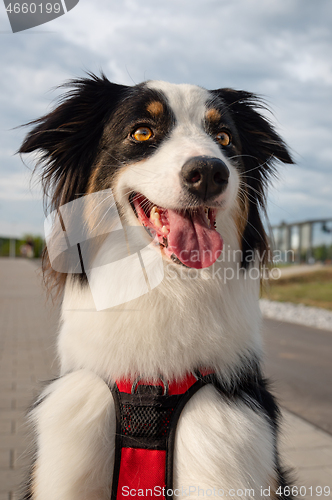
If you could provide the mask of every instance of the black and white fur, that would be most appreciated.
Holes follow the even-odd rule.
[[[250,279],[248,270],[259,265],[259,259],[268,248],[260,213],[264,208],[267,183],[272,173],[275,160],[292,163],[286,146],[260,111],[263,106],[255,96],[247,92],[224,89],[209,91],[193,85],[178,85],[157,81],[151,81],[132,87],[118,85],[92,75],[72,83],[72,89],[51,113],[37,121],[20,149],[21,153],[40,151],[44,187],[54,209],[85,194],[109,188],[113,190],[123,224],[139,225],[129,198],[130,192],[140,193],[155,205],[181,210],[193,207],[179,179],[181,168],[188,159],[201,155],[221,159],[228,167],[230,175],[227,187],[210,205],[217,208],[217,229],[223,239],[225,248],[237,251],[235,259],[217,262],[190,280],[191,270],[164,257],[165,274],[172,267],[172,280],[165,280],[148,294],[116,308],[96,312],[87,281],[82,275],[68,276],[57,273],[47,266],[47,254],[44,260],[46,280],[53,286],[64,289],[58,351],[61,367],[60,377],[48,386],[31,415],[36,431],[37,451],[26,499],[41,500],[109,500],[112,481],[115,427],[114,404],[107,383],[119,378],[141,375],[148,378],[179,378],[199,367],[213,368],[231,396],[223,399],[211,385],[201,389],[185,407],[179,421],[175,443],[174,488],[198,487],[202,489],[252,490],[257,498],[265,488],[271,487],[271,498],[279,485],[285,485],[285,478],[279,463],[277,447],[277,407],[266,389],[260,371],[262,351],[260,330],[261,318],[258,302],[260,279]],[[261,406],[248,403],[249,395],[236,389],[244,384],[249,372],[264,388],[265,399]],[[132,132],[143,123],[154,131],[153,141],[137,144],[132,139]],[[231,146],[223,147],[214,139],[220,129],[226,129],[232,137]],[[229,267],[242,270],[234,279],[225,281],[219,277]],[[162,102],[162,113],[147,113],[148,104]],[[257,257],[250,264],[245,257],[255,250]]]

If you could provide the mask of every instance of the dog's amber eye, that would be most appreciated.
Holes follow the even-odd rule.
[[[231,142],[231,138],[230,134],[224,131],[220,132],[216,135],[216,138],[219,144],[220,144],[223,146],[228,146]]]
[[[152,136],[153,134],[152,130],[148,127],[139,127],[132,135],[135,140],[140,142],[149,140]]]

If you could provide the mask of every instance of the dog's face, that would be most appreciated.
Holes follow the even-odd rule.
[[[152,81],[132,87],[114,85],[104,78],[92,78],[75,82],[76,88],[53,112],[38,121],[37,127],[29,134],[20,151],[27,153],[40,148],[44,153],[45,166],[43,176],[45,186],[53,188],[53,208],[73,200],[79,195],[111,188],[122,215],[130,225],[143,225],[151,237],[159,242],[165,259],[171,259],[178,264],[198,268],[209,267],[218,257],[222,249],[222,237],[216,229],[216,219],[231,214],[235,221],[243,251],[254,250],[262,251],[266,245],[266,238],[258,210],[264,206],[266,182],[272,170],[272,164],[275,158],[288,163],[292,161],[283,142],[265,118],[255,110],[261,105],[251,93],[226,89],[211,91],[192,85],[175,85],[163,82]]]
[[[141,224],[149,231],[150,235],[158,240],[165,258],[186,266],[199,268],[208,267],[217,259],[222,249],[222,239],[215,227],[217,214],[238,205],[240,173],[243,168],[241,160],[241,146],[236,128],[222,99],[199,87],[187,85],[173,85],[162,82],[149,82],[132,90],[130,97],[121,102],[105,130],[102,157],[93,173],[89,187],[91,193],[112,185],[118,205],[129,224]],[[110,164],[117,166],[116,172],[109,168]]]

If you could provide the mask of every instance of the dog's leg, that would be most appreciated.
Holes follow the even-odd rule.
[[[233,496],[237,499],[249,500],[255,498],[278,498],[275,493],[279,482],[274,434],[269,418],[263,409],[253,404],[253,408],[240,398],[231,400],[224,397],[212,387],[208,386],[200,390],[188,403],[180,416],[175,443],[174,487],[179,489],[181,495],[189,495],[192,500],[200,499],[203,495],[208,496]]]
[[[37,454],[31,477],[30,496],[33,500],[109,500],[112,479],[115,431],[115,416],[113,399],[109,389],[103,380],[87,370],[79,370],[63,377],[52,383],[44,392],[41,401],[32,412],[31,418],[37,432]]]

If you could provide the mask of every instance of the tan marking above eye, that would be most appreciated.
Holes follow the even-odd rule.
[[[135,131],[132,135],[132,136],[136,141],[141,142],[149,140],[152,136],[153,134],[152,130],[148,127],[146,127],[142,126],[135,130]]]
[[[147,111],[152,115],[157,117],[161,115],[164,111],[164,108],[162,103],[158,101],[153,101],[149,103],[147,107]]]
[[[206,113],[206,119],[209,121],[215,122],[219,122],[221,118],[221,114],[220,113],[217,109],[214,108],[210,108]]]
[[[216,139],[220,145],[221,144],[223,146],[228,146],[231,142],[231,137],[229,133],[225,131],[221,131],[216,135]]]

